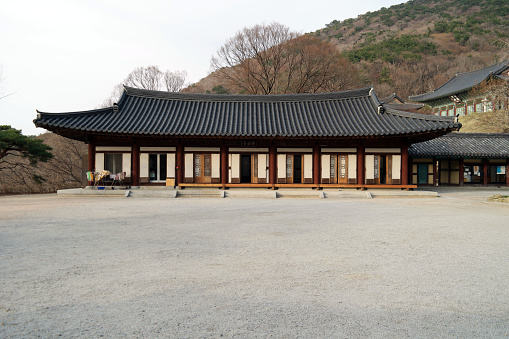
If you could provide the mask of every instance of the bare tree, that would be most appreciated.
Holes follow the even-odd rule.
[[[289,28],[278,23],[272,23],[268,25],[257,25],[251,28],[245,28],[227,41],[217,52],[216,56],[212,57],[211,62],[212,68],[222,77],[242,91],[251,94],[270,94],[274,92],[277,81],[283,69],[288,63],[288,59],[285,58],[286,43],[300,35],[298,33],[290,31]],[[232,68],[232,73],[224,68]]]
[[[159,90],[161,87],[161,83],[164,75],[157,66],[151,66],[143,67],[139,67],[132,71],[127,77],[124,81],[125,85],[132,87],[140,88],[150,90]]]
[[[187,77],[187,72],[183,70],[171,71],[168,70],[164,72],[161,71],[158,66],[151,65],[153,66],[139,67],[135,69],[124,79],[123,83],[117,84],[108,98],[107,97],[99,107],[111,107],[114,103],[118,102],[123,92],[123,85],[143,89],[164,91],[175,92],[179,92],[186,85]]]
[[[10,93],[6,94],[5,89],[2,83],[6,80],[5,79],[3,75],[3,65],[0,64],[0,99],[2,99],[12,94],[13,93]]]
[[[310,93],[338,91],[352,88],[358,86],[359,82],[357,74],[352,64],[345,58],[341,56],[334,46],[315,37],[309,35],[305,35],[292,40],[286,43],[286,49],[285,58],[289,61],[279,78],[282,86],[279,91],[281,93]]]
[[[163,81],[167,92],[179,92],[184,86],[186,82],[187,76],[187,72],[183,70],[179,70],[177,71],[166,71],[164,74]]]
[[[165,90],[171,92],[179,92],[184,86],[187,79],[187,72],[183,70],[173,71],[168,70],[164,72],[161,71],[158,66],[149,66],[147,67],[138,67],[130,73],[124,81],[125,85],[138,88],[152,90]]]
[[[123,84],[117,84],[114,88],[112,92],[109,97],[105,99],[100,107],[109,107],[113,106],[114,103],[118,103],[119,100],[124,90]]]
[[[297,32],[291,32],[289,28],[278,23],[273,23],[269,25],[257,25],[251,28],[245,28],[225,43],[211,60],[211,65],[218,77],[226,81],[228,87],[235,88],[240,92],[251,94],[309,93],[340,90],[352,87],[358,82],[355,72],[347,60],[343,58],[335,48],[330,44],[310,35],[299,36]]]

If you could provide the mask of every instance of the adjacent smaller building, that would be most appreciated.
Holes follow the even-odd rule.
[[[411,183],[419,185],[456,185],[460,186],[469,185],[481,185],[486,186],[490,185],[509,186],[509,177],[507,173],[509,169],[509,134],[463,133],[451,133],[440,137],[411,145],[409,148]]]
[[[431,106],[434,115],[447,116],[465,115],[477,112],[487,112],[493,110],[493,99],[487,94],[480,91],[476,90],[477,86],[491,79],[507,81],[509,78],[509,59],[505,61],[474,71],[457,74],[443,85],[431,92],[408,97],[410,100]]]

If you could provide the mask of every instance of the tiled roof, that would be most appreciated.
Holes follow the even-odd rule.
[[[493,158],[509,158],[509,134],[468,133],[452,133],[427,141],[414,144],[409,147],[409,155],[413,156],[430,157],[434,156],[441,157],[465,157],[476,158],[480,157]]]
[[[477,70],[471,72],[461,73],[457,74],[443,85],[431,92],[418,95],[410,96],[409,99],[418,102],[426,102],[460,93],[470,89],[479,84],[491,75],[491,74],[495,76],[499,75],[504,71],[509,68],[509,60],[508,60]]]
[[[73,131],[79,134],[114,134],[129,135],[259,137],[331,137],[408,135],[416,133],[438,132],[440,134],[455,130],[461,126],[450,117],[433,116],[399,111],[388,108],[383,114],[378,113],[379,101],[371,88],[366,88],[335,93],[278,95],[222,95],[175,93],[144,90],[126,87],[117,108],[113,107],[90,111],[66,113],[48,113],[38,112],[38,117],[34,121],[35,125],[59,133]]]

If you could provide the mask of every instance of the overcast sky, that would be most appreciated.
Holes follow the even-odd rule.
[[[115,85],[119,83],[135,68],[140,66],[157,65],[162,70],[184,70],[188,72],[190,82],[196,82],[209,74],[211,57],[224,42],[242,28],[264,23],[278,22],[302,33],[312,32],[323,27],[334,19],[342,20],[403,2],[396,0],[368,0],[346,1],[302,0],[282,1],[266,0],[164,1],[148,0],[142,1],[126,0],[122,1],[108,0],[0,0],[0,63],[3,69],[3,80],[1,85],[8,96],[0,100],[0,125],[9,125],[22,130],[25,135],[41,133],[45,130],[35,128],[32,121],[36,116],[36,109],[45,112],[64,112],[93,109],[98,107],[111,93]]]

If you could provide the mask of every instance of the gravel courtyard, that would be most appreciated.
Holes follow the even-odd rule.
[[[479,337],[496,338],[509,336],[509,204],[485,203],[490,191],[483,190],[478,193],[451,190],[439,198],[321,199],[206,199],[118,198],[64,198],[51,195],[0,197],[0,337],[147,337],[210,338],[227,337],[326,338]]]

